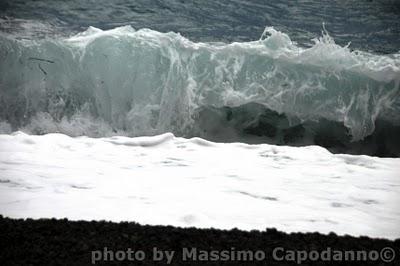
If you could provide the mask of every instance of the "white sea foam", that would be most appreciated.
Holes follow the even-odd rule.
[[[0,135],[0,214],[12,217],[50,217],[91,220],[134,221],[146,224],[155,224],[221,228],[226,229],[235,227],[246,230],[274,227],[286,231],[318,231],[324,233],[333,231],[339,234],[364,235],[394,239],[400,237],[400,212],[398,207],[400,191],[399,159],[332,154],[323,148],[316,146],[298,148],[263,144],[257,145],[212,143],[198,138],[190,139],[178,138],[169,133],[152,137],[130,138],[126,137],[94,138],[82,137],[72,138],[62,134],[51,134],[40,136],[26,135],[20,131],[9,135]]]

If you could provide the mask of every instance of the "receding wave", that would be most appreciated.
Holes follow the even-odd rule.
[[[337,45],[326,31],[310,48],[303,48],[292,42],[289,36],[270,27],[265,30],[262,39],[253,42],[235,43],[194,43],[177,33],[163,33],[146,29],[136,30],[127,26],[105,31],[91,27],[86,31],[69,38],[34,40],[18,40],[7,35],[0,35],[0,130],[4,132],[18,130],[36,134],[59,132],[74,136],[80,135],[95,136],[125,135],[134,136],[172,132],[179,136],[206,136],[211,139],[218,139],[218,135],[211,132],[224,132],[236,140],[252,142],[254,138],[245,136],[264,136],[262,141],[278,143],[318,143],[315,139],[319,131],[336,135],[350,146],[377,134],[376,128],[390,128],[389,132],[397,132],[400,122],[400,54],[376,55]],[[301,141],[283,141],[285,134],[276,134],[277,130],[295,128],[304,127]],[[262,126],[262,131],[253,128],[272,118],[274,123]],[[382,140],[375,140],[375,146]]]

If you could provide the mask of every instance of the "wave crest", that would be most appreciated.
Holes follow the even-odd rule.
[[[256,103],[276,112],[304,121],[323,119],[342,123],[348,128],[353,140],[360,140],[374,132],[376,119],[382,119],[394,125],[400,125],[400,99],[399,95],[400,69],[400,54],[376,55],[360,51],[352,51],[348,46],[342,47],[336,44],[325,30],[312,47],[304,48],[291,41],[289,36],[268,26],[259,41],[226,44],[222,43],[195,43],[174,32],[163,33],[147,29],[135,30],[128,26],[105,31],[91,27],[86,31],[69,38],[37,40],[16,40],[9,37],[0,36],[1,59],[0,64],[0,120],[7,122],[13,130],[23,129],[32,133],[47,133],[56,131],[73,135],[104,136],[119,134],[133,136],[172,132],[182,136],[197,135],[196,115],[203,107],[235,107],[251,103]]]

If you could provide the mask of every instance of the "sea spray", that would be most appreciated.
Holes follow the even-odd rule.
[[[315,39],[312,47],[304,48],[291,41],[288,35],[271,27],[266,28],[262,38],[258,41],[230,44],[193,42],[175,32],[162,33],[148,29],[135,30],[129,26],[104,31],[93,27],[69,38],[59,38],[39,40],[17,40],[7,36],[0,36],[0,120],[8,125],[2,128],[25,131],[38,134],[60,132],[74,136],[78,135],[99,136],[121,135],[136,136],[172,132],[177,135],[187,136],[200,135],[196,119],[203,108],[234,108],[252,103],[286,116],[295,123],[322,119],[345,124],[353,141],[360,140],[374,132],[377,118],[395,126],[400,124],[400,99],[399,92],[400,70],[400,58],[399,54],[387,55],[377,55],[338,46],[325,30],[321,37]]]

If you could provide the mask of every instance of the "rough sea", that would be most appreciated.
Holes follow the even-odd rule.
[[[140,223],[222,228],[261,229],[270,226],[287,231],[313,231],[392,238],[400,237],[400,50],[400,2],[395,0],[325,0],[277,1],[210,0],[198,1],[176,0],[55,1],[3,0],[0,4],[0,214],[12,217],[66,217],[72,219],[99,219],[136,221]]]

